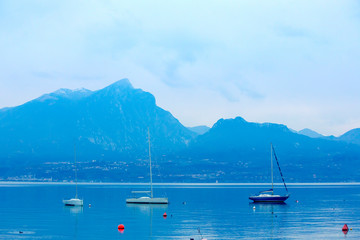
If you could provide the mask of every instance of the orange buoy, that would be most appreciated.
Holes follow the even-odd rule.
[[[123,224],[119,224],[118,227],[119,230],[124,230],[124,225]]]

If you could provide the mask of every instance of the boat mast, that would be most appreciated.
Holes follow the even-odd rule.
[[[272,148],[272,142],[271,145],[271,175],[272,189],[272,195],[274,191],[273,176],[273,155],[272,150],[273,146]]]
[[[149,149],[149,153],[150,169],[150,184],[151,194],[151,198],[153,198],[153,193],[152,178],[152,173],[151,158],[151,149],[150,140],[150,136],[149,127],[148,130],[148,137]]]
[[[75,169],[75,174],[76,188],[76,193],[75,197],[76,199],[78,198],[78,194],[77,181],[77,174],[76,159],[76,146],[74,142],[74,155]]]

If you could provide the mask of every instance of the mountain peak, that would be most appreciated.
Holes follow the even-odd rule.
[[[133,91],[134,90],[135,90],[130,82],[127,78],[124,78],[113,83],[104,88],[97,91],[99,93],[101,93],[107,95],[112,95],[110,96],[117,95],[123,95]]]
[[[119,80],[113,83],[106,88],[120,88],[124,89],[126,88],[133,89],[133,87],[129,80],[126,78]]]
[[[319,138],[324,137],[324,136],[308,128],[305,128],[301,130],[297,133],[313,138]]]
[[[81,98],[86,97],[92,93],[93,92],[89,90],[84,88],[78,89],[73,90],[65,88],[61,88],[51,93],[45,94],[34,100],[41,102],[49,100],[57,100],[62,98],[73,99],[77,99]]]
[[[247,123],[247,121],[243,118],[239,116],[237,116],[234,120],[237,122]]]
[[[49,94],[52,94],[50,95],[62,96],[66,96],[81,95],[83,94],[86,95],[90,93],[91,93],[91,91],[87,89],[83,88],[80,88],[73,90],[65,88],[61,88]]]
[[[72,93],[73,91],[69,89],[63,88],[61,88],[53,92],[53,94],[58,95],[68,95]]]

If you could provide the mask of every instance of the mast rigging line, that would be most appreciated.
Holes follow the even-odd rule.
[[[273,145],[271,145],[272,147],[273,153],[277,163],[280,173],[281,177],[285,187],[287,194],[288,192],[288,190],[285,182],[284,179],[282,172],[280,167],[279,162],[277,158],[276,152],[275,151]]]

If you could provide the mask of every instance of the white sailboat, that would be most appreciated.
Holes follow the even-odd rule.
[[[74,144],[74,153],[75,169],[75,173],[76,189],[76,193],[75,197],[68,200],[63,200],[63,202],[65,205],[66,206],[83,206],[83,200],[78,198],[78,193],[77,180],[77,176],[76,159],[76,149]]]
[[[150,191],[132,191],[133,194],[146,194],[147,196],[138,197],[130,198],[126,199],[126,203],[139,204],[168,204],[168,198],[160,197],[154,198],[153,193],[152,173],[151,154],[150,135],[149,129],[148,128],[148,133],[149,151],[150,171]]]

